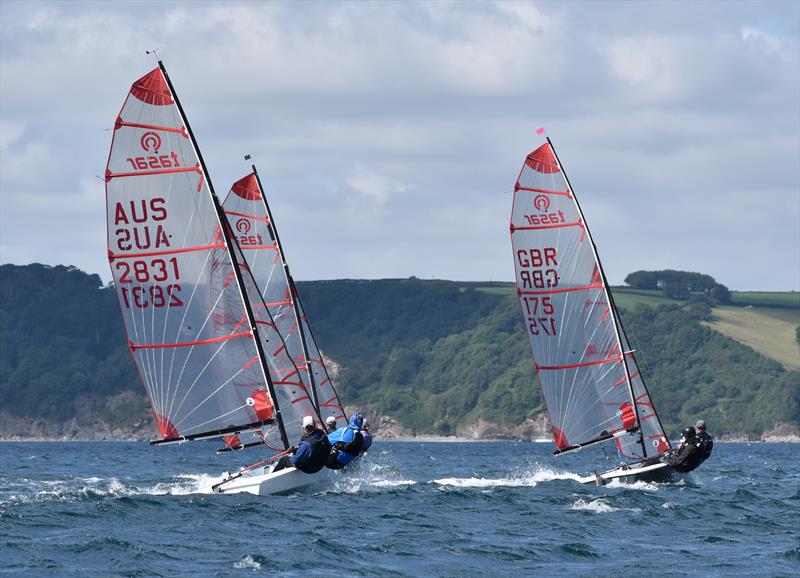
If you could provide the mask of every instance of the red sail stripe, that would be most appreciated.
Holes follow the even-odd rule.
[[[220,243],[207,245],[190,247],[175,249],[171,249],[160,251],[155,251],[135,253],[126,253],[122,254],[113,252],[109,250],[108,255],[109,260],[135,258],[173,254],[198,251],[218,249],[226,249],[225,245]]]
[[[264,249],[273,250],[277,249],[277,244],[271,245],[243,245],[239,247],[243,251],[247,250],[251,250]]]
[[[248,368],[254,363],[258,360],[258,355],[254,355],[242,368],[242,370],[244,370]]]
[[[278,380],[273,382],[274,385],[289,385],[293,386],[300,387],[303,385],[302,383],[297,381],[292,381]]]
[[[292,400],[291,404],[295,404],[305,400],[308,400],[309,398],[308,396],[305,396]]]
[[[611,362],[618,362],[622,360],[622,356],[615,356],[604,359],[573,364],[550,366],[542,366],[535,364],[536,370],[560,370],[583,367],[600,364]]]
[[[256,324],[259,325],[263,325],[271,327],[273,329],[277,330],[277,329],[274,323],[268,322],[266,321],[256,320]]]
[[[139,349],[151,349],[174,348],[210,344],[238,338],[250,336],[251,332],[250,331],[202,340],[185,342],[179,342],[168,344],[136,344],[129,340],[129,346],[132,351],[135,351]]]
[[[119,129],[120,127],[125,126],[136,128],[150,129],[155,130],[180,134],[186,138],[189,136],[185,127],[176,128],[170,127],[129,122],[122,119],[118,118],[115,124],[115,130]]]
[[[196,191],[198,194],[201,190],[204,182],[205,175],[201,171]]]
[[[232,271],[231,271],[223,285],[223,288],[227,288],[232,280],[233,280],[235,273]]]
[[[321,387],[327,384],[328,383],[330,383],[330,380],[327,378],[326,378],[317,386],[320,387]]]
[[[334,396],[329,399],[324,401],[323,404],[328,404],[336,399],[336,396]]]
[[[277,357],[278,354],[287,348],[285,343],[279,347],[272,355],[274,356],[272,357]]]
[[[623,375],[622,377],[613,384],[612,383],[612,387],[618,387],[618,386],[623,384],[626,380],[626,376]],[[639,375],[639,371],[637,371],[630,375],[631,380],[632,380],[637,376]]]
[[[601,317],[600,316],[600,321],[604,321],[610,312],[610,307],[606,307]]]
[[[248,218],[265,222],[270,223],[268,218],[255,215],[238,212],[225,210],[224,213],[230,215]]]
[[[242,316],[232,330],[237,331],[247,319],[247,315],[246,313],[242,315]]]
[[[524,290],[518,289],[518,294],[523,295],[544,295],[556,293],[591,290],[592,289],[602,289],[603,287],[602,283],[589,284],[591,285],[570,288],[566,288],[546,290],[537,291],[531,290]]]
[[[546,189],[542,189],[522,186],[517,183],[515,187],[515,191],[521,190],[531,192],[535,192],[545,194],[557,195],[570,197],[571,199],[571,194],[569,190],[565,191],[558,191]]]
[[[343,407],[339,404],[335,404],[323,403],[325,404],[320,404],[321,407],[326,407],[339,408]]]
[[[583,222],[580,220],[575,222],[544,225],[516,226],[512,224],[510,228],[512,233],[516,231],[523,230],[541,230],[557,228],[574,227],[579,227],[584,230]]]
[[[110,181],[111,179],[120,177],[143,176],[178,173],[192,172],[196,172],[202,176],[202,172],[198,163],[193,167],[181,167],[169,169],[165,169],[148,171],[113,173],[109,170],[107,170],[105,175],[106,181]]]

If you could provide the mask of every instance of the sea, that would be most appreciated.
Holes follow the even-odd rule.
[[[199,493],[222,473],[263,457],[259,451],[218,454],[208,441],[154,448],[142,442],[0,442],[0,575],[25,577],[328,576],[800,576],[800,445],[717,443],[709,461],[676,483],[613,483],[603,487],[580,485],[575,479],[594,470],[596,453],[552,457],[552,444],[500,442],[472,443],[382,442],[378,439],[359,465],[319,486],[285,496],[219,495]]]

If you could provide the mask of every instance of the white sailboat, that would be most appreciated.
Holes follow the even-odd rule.
[[[549,138],[545,137],[545,142],[527,156],[516,181],[510,227],[519,299],[533,354],[535,368],[542,390],[558,455],[605,442],[614,442],[621,462],[620,467],[581,478],[582,483],[601,483],[614,479],[658,479],[669,475],[672,469],[657,459],[670,447],[624,331],[582,210]]]
[[[116,121],[105,177],[106,185],[109,260],[132,355],[148,396],[161,437],[153,445],[223,437],[230,447],[245,447],[234,440],[245,438],[260,446],[286,451],[290,447],[289,436],[299,435],[303,415],[310,415],[322,426],[313,393],[289,353],[286,342],[268,307],[262,307],[262,293],[215,193],[196,142],[162,62],[158,67],[134,82]],[[215,492],[244,491],[260,494],[283,492],[311,483],[325,474],[306,475],[292,468],[273,474],[268,460],[227,476],[250,483],[215,484]]]

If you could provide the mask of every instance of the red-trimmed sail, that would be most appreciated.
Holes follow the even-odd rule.
[[[260,293],[261,302],[254,302],[256,315],[269,316],[269,324],[264,327],[264,335],[271,335],[273,341],[282,343],[275,360],[285,369],[289,381],[296,383],[298,387],[275,387],[286,425],[297,421],[298,429],[302,416],[315,413],[315,400],[319,405],[318,415],[324,418],[333,415],[344,425],[344,412],[330,379],[299,299],[287,274],[278,238],[262,191],[255,174],[251,173],[233,184],[223,203],[224,211],[234,235],[238,241],[248,268],[247,275],[252,278]]]
[[[162,68],[156,68],[133,84],[116,120],[106,172],[106,188],[109,261],[132,354],[152,405],[161,437],[166,440],[197,436],[273,420],[274,414],[267,376],[259,357],[253,331],[247,319],[244,297],[246,290],[235,278],[232,258],[221,230],[219,218],[200,159]],[[277,428],[265,424],[268,439],[283,447]]]
[[[525,324],[557,447],[561,449],[582,445],[626,430],[643,430],[646,444],[643,448],[638,431],[615,438],[621,454],[631,460],[656,455],[668,444],[643,383],[604,283],[601,266],[580,209],[550,143],[546,141],[527,156],[516,182],[510,227],[519,299]]]

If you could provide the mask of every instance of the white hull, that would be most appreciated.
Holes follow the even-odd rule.
[[[205,489],[206,493],[221,493],[225,494],[246,493],[257,495],[270,495],[287,493],[316,484],[326,479],[329,471],[325,467],[319,472],[312,474],[307,474],[291,466],[273,473],[269,469],[261,468],[245,472],[240,475],[227,476],[221,481]]]
[[[670,468],[667,463],[657,462],[656,463],[640,467],[622,467],[598,474],[584,477],[579,479],[579,483],[602,485],[615,479],[630,478],[622,481],[631,481],[652,476],[664,475],[669,476],[669,472],[663,468]]]

